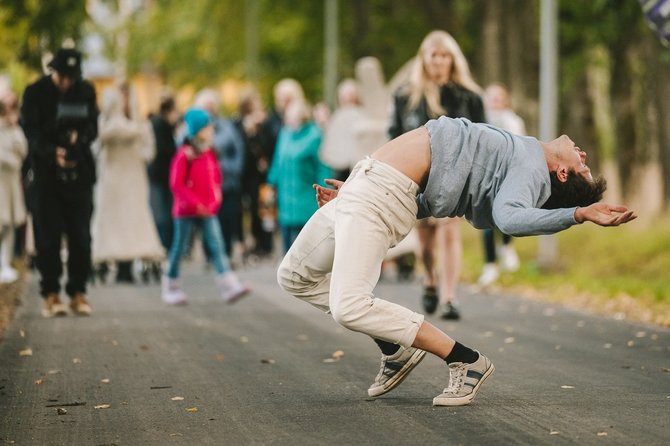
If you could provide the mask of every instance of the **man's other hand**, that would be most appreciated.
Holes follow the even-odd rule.
[[[578,208],[575,212],[575,218],[577,222],[581,223],[585,221],[590,221],[601,226],[617,226],[635,219],[637,216],[634,211],[630,210],[623,206],[610,205],[605,203],[595,203],[589,206]]]
[[[65,169],[70,169],[76,167],[76,162],[72,161],[67,161],[66,158],[67,154],[67,150],[61,147],[56,147],[56,162],[59,167]]]
[[[335,189],[325,188],[317,184],[313,184],[313,188],[315,189],[316,193],[316,199],[319,207],[321,207],[333,199],[337,197],[339,190],[344,183],[344,182],[338,180],[332,179],[326,179],[325,183],[333,187]]]

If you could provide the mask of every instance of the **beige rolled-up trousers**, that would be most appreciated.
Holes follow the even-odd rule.
[[[415,223],[417,210],[416,197],[419,187],[410,178],[388,165],[368,157],[356,165],[335,199],[323,206],[309,220],[283,259],[277,274],[279,284],[287,292],[332,315],[336,322],[351,330],[363,333],[375,338],[407,347],[411,346],[423,321],[423,316],[404,307],[377,297],[372,293],[380,277],[382,262],[388,250],[406,236]]]

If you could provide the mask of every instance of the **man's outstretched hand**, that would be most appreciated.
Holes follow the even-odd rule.
[[[589,206],[578,208],[575,213],[575,219],[580,223],[586,221],[590,221],[601,226],[617,226],[635,219],[638,216],[632,211],[623,206],[616,206],[603,203],[595,203]]]
[[[328,202],[337,197],[339,190],[343,184],[343,182],[338,180],[332,179],[326,179],[325,183],[333,187],[334,189],[325,188],[317,184],[313,184],[313,188],[315,189],[316,193],[316,199],[319,207],[321,207]]]

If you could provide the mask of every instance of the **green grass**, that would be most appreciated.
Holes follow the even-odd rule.
[[[624,226],[613,228],[601,228],[592,224],[579,225],[557,234],[559,257],[557,267],[547,271],[541,271],[536,261],[539,237],[516,238],[513,242],[522,261],[522,267],[519,272],[502,274],[499,284],[505,288],[530,290],[546,299],[573,304],[598,312],[613,313],[623,313],[627,318],[666,325],[670,325],[670,217],[666,216],[653,221],[636,221]],[[467,282],[475,283],[483,264],[483,248],[480,232],[472,228],[464,222],[462,226],[464,253],[463,279]]]

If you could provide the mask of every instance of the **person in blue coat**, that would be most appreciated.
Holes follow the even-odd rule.
[[[324,179],[331,175],[330,169],[321,162],[319,155],[322,139],[322,132],[318,125],[312,120],[309,106],[303,100],[295,100],[287,107],[285,115],[285,124],[279,134],[274,156],[268,176],[268,183],[275,187],[277,194],[278,219],[283,241],[284,253],[288,250],[297,237],[300,231],[317,209],[317,205],[314,199],[313,183],[324,184]]]

